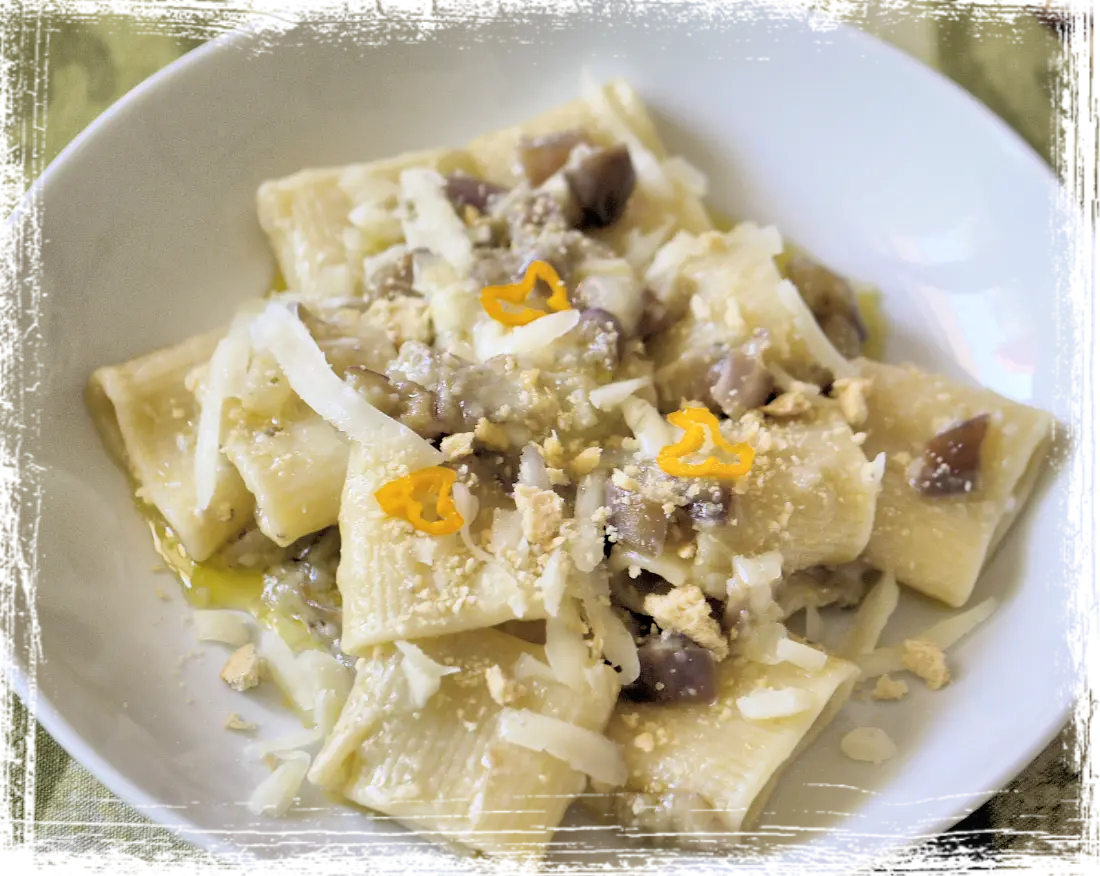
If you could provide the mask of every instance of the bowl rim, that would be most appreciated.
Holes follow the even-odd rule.
[[[220,840],[218,832],[199,826],[137,787],[72,727],[55,704],[30,683],[23,663],[27,649],[16,645],[8,679],[30,716],[41,724],[51,738],[113,794],[158,825],[174,830],[200,850],[223,854],[229,844],[234,855],[254,858],[252,851]],[[119,117],[153,96],[164,84],[214,55],[247,44],[272,26],[260,15],[186,52],[143,80],[110,105],[70,141],[35,179],[4,221],[5,229],[11,228],[30,211],[59,172],[103,130],[114,124]],[[938,837],[989,801],[1030,765],[1058,735],[1073,716],[1079,694],[1079,684],[1067,685],[1060,697],[1065,701],[1021,755],[997,769],[994,788],[953,796],[949,812],[929,820],[921,829],[903,830],[889,836],[877,837],[867,850],[852,850],[852,868],[890,859],[922,843]],[[830,30],[841,32],[867,55],[883,57],[962,99],[1005,148],[1009,149],[1062,193],[1062,182],[1051,166],[1015,129],[972,94],[949,77],[879,37],[845,21],[832,20]],[[776,854],[775,863],[797,851],[797,845]],[[288,30],[309,26],[308,21],[296,21]],[[819,14],[806,12],[803,21]],[[1055,469],[1053,477],[1063,476]]]

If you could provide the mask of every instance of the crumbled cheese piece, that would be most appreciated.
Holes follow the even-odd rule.
[[[522,529],[524,536],[532,545],[548,547],[559,533],[564,517],[564,501],[552,490],[543,490],[519,483],[515,488],[514,495],[517,508],[521,514]]]
[[[677,548],[676,551],[677,556],[683,559],[691,559],[697,554],[697,546],[696,542],[692,541],[684,544]]]
[[[654,750],[655,744],[653,735],[649,732],[644,732],[637,735],[633,741],[634,746],[644,752],[649,753]]]
[[[441,442],[441,449],[447,461],[453,461],[473,454],[473,442],[476,434],[472,432],[464,432],[445,436]]]
[[[854,427],[861,425],[867,419],[868,413],[866,397],[871,385],[871,380],[867,378],[837,378],[833,384],[833,394],[839,403],[842,415],[849,424]]]
[[[549,467],[559,468],[563,468],[565,464],[565,456],[564,449],[561,442],[556,433],[551,433],[543,442],[539,449],[544,460]]]
[[[381,298],[372,302],[366,314],[366,321],[382,330],[390,341],[398,347],[407,341],[430,342],[432,333],[428,302],[423,298],[403,295],[392,298]]]
[[[623,471],[615,468],[611,479],[613,484],[623,490],[630,492],[636,492],[640,490],[640,486],[638,482]]]
[[[927,683],[929,688],[936,690],[947,684],[951,679],[943,652],[934,642],[918,638],[904,640],[901,660],[903,667],[911,671]]]
[[[764,413],[777,418],[792,418],[800,416],[811,410],[812,404],[806,394],[800,390],[794,390],[783,393],[761,409]]]
[[[257,724],[243,720],[237,713],[232,713],[225,719],[224,727],[230,730],[242,732],[249,732],[253,731],[257,728]]]
[[[500,705],[507,705],[515,700],[520,693],[517,683],[513,680],[506,678],[500,666],[495,664],[485,670],[486,681],[491,698]]]
[[[568,485],[570,482],[568,475],[561,468],[547,467],[546,472],[551,484],[555,486],[561,486]]]
[[[602,448],[594,446],[587,448],[576,456],[573,459],[569,464],[569,470],[575,478],[581,478],[592,472],[599,464],[602,453]]]
[[[250,643],[240,647],[230,656],[220,672],[220,676],[225,683],[234,690],[242,692],[255,687],[259,684],[260,660],[254,644]]]
[[[716,619],[712,616],[710,606],[700,588],[693,584],[674,588],[665,595],[651,593],[646,595],[644,602],[645,611],[652,617],[662,629],[670,629],[681,633],[706,648],[713,651],[719,659],[724,659],[729,654],[729,644]]]
[[[499,451],[509,450],[510,442],[506,429],[499,424],[493,423],[483,417],[476,423],[474,436],[482,443],[491,449]]]
[[[872,692],[873,698],[879,700],[902,700],[908,693],[909,689],[907,683],[903,680],[899,679],[895,679],[888,674],[885,674],[879,677]]]

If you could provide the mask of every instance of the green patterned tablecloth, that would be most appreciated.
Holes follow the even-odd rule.
[[[241,22],[246,13],[279,6],[282,0],[253,0],[249,11],[241,0],[0,0],[0,217],[6,216],[22,193],[57,152],[113,100],[180,54]],[[816,0],[816,4],[880,34],[952,76],[1017,128],[1053,165],[1095,215],[1100,209],[1100,78],[1087,73],[1017,0]],[[190,874],[216,876],[238,873],[177,840],[121,802],[57,748],[0,677],[0,873],[9,854],[32,860],[35,874]],[[1089,702],[1053,745],[989,807],[1000,876],[1095,876],[1100,870],[1100,719],[1095,702]]]

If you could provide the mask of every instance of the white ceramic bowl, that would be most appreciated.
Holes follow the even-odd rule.
[[[1055,347],[1069,307],[1057,296],[1057,184],[1048,169],[1006,126],[950,83],[874,40],[847,28],[821,30],[756,12],[729,22],[652,17],[646,20],[514,19],[448,27],[416,40],[393,34],[382,42],[345,24],[338,34],[305,30],[229,37],[191,53],[125,97],[68,148],[42,178],[44,381],[39,391],[44,424],[36,458],[44,468],[37,603],[43,658],[37,669],[37,711],[49,732],[119,795],[200,844],[267,855],[349,847],[361,856],[417,846],[411,836],[352,808],[306,810],[283,822],[256,820],[242,804],[267,769],[241,761],[242,738],[221,729],[230,710],[262,723],[264,736],[289,730],[295,721],[272,701],[239,697],[218,682],[219,648],[180,662],[196,646],[174,581],[150,572],[156,558],[122,476],[107,459],[81,401],[89,372],[221,324],[241,300],[263,293],[275,267],[253,212],[258,183],[305,167],[382,157],[415,148],[458,143],[576,96],[580,68],[629,77],[651,106],[668,144],[707,171],[715,207],[772,223],[833,266],[884,288],[891,331],[887,357],[942,369],[1068,418],[1067,365]],[[1065,611],[1070,602],[1068,478],[1052,472],[978,587],[977,598],[999,593],[1004,607],[954,654],[958,681],[937,694],[918,688],[903,704],[851,704],[821,741],[787,773],[764,818],[770,851],[828,871],[947,827],[1012,778],[1067,719],[1073,682]],[[848,761],[838,754],[838,736],[865,720],[883,726],[898,743],[900,755],[880,768]],[[890,636],[919,628],[937,609],[908,595]],[[622,840],[598,834],[569,834],[568,842],[622,847]],[[617,856],[658,869],[683,867],[687,859]],[[430,873],[461,865],[446,856],[421,858]]]

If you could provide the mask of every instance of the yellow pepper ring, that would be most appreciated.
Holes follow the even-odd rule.
[[[552,293],[546,302],[552,311],[563,311],[571,308],[566,287],[553,266],[543,260],[534,260],[528,265],[523,278],[518,283],[483,287],[480,296],[482,306],[491,317],[500,323],[511,326],[523,326],[548,314],[544,311],[529,306],[519,310],[505,310],[502,302],[517,305],[522,304],[534,290],[537,281],[541,280],[550,287]]]
[[[708,477],[733,479],[745,474],[751,469],[754,459],[754,450],[747,444],[732,445],[721,436],[717,419],[710,411],[704,408],[692,407],[667,415],[668,422],[684,430],[684,434],[679,441],[660,450],[657,457],[658,466],[667,474],[680,477]],[[702,449],[708,429],[712,441],[717,448],[737,457],[737,463],[723,463],[714,456],[709,456],[702,463],[688,463],[681,458]]]
[[[374,493],[375,497],[386,514],[406,520],[418,530],[437,536],[455,533],[465,524],[464,519],[455,506],[451,493],[456,477],[455,471],[441,466],[434,466],[414,472],[407,476],[385,484]],[[423,516],[424,504],[415,495],[433,492],[436,494],[435,511],[439,519],[428,521]]]

